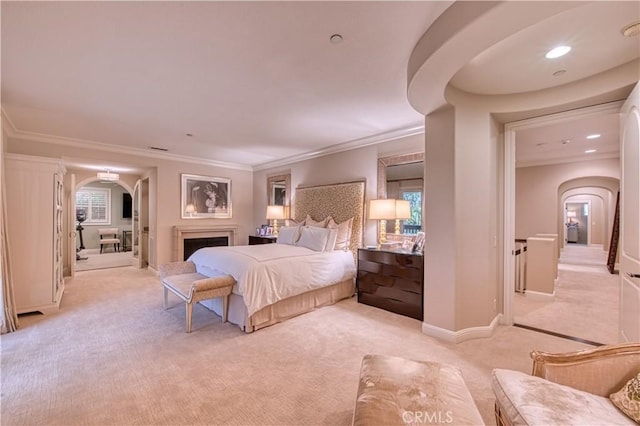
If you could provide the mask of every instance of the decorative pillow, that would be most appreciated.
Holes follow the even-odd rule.
[[[631,379],[617,392],[610,395],[610,399],[616,407],[617,407],[625,414],[636,422],[640,424],[640,372],[635,377]]]
[[[347,251],[350,247],[350,242],[352,230],[353,218],[351,218],[339,224],[338,225],[331,216],[327,224],[327,228],[332,229],[337,229],[337,237],[335,246],[334,250],[342,250]]]
[[[278,234],[277,238],[276,243],[281,244],[295,245],[298,240],[300,236],[300,226],[292,226],[280,228]]]
[[[310,215],[307,215],[303,223],[303,225],[317,227],[326,228],[327,224],[329,220],[329,216],[321,221],[316,221],[311,218]]]
[[[306,226],[301,228],[301,235],[296,245],[308,248],[312,250],[320,252],[324,251],[326,246],[330,231],[329,229],[317,227],[310,226]]]
[[[329,230],[329,234],[327,240],[326,247],[325,245],[324,251],[332,251],[335,249],[337,236],[338,236],[338,231],[339,230],[335,229],[325,228]]]

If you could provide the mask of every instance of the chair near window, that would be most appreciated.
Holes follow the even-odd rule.
[[[114,252],[120,252],[120,244],[121,240],[118,237],[119,232],[118,228],[103,228],[98,230],[100,241],[100,254],[102,254],[104,245],[113,245]]]

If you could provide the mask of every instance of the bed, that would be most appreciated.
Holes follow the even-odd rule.
[[[362,242],[365,186],[363,181],[296,188],[294,200],[294,218],[297,223],[321,221],[330,216],[343,231],[347,222],[351,224],[351,237],[335,250],[321,251],[310,249],[310,245],[274,244],[244,246],[210,247],[198,250],[188,259],[194,262],[199,273],[210,276],[220,271],[233,276],[237,282],[229,299],[228,321],[238,325],[246,332],[251,332],[313,310],[318,307],[333,304],[354,294],[356,269],[355,264],[356,251]],[[222,303],[219,298],[199,302],[220,315],[222,311]]]

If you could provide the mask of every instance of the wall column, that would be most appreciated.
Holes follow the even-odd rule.
[[[471,338],[490,336],[497,314],[497,174],[496,129],[489,113],[468,107],[455,106],[442,109],[428,115],[425,122],[425,231],[426,235],[425,256],[425,288],[423,332],[450,341],[458,342]]]

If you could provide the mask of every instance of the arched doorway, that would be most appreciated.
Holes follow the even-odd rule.
[[[75,200],[76,219],[82,218],[82,222],[76,221],[76,244],[75,271],[82,271],[127,266],[132,264],[131,238],[132,206],[132,190],[127,183],[119,180],[104,181],[94,178],[88,178],[78,183],[75,187],[72,195]],[[120,244],[100,245],[99,229],[113,229],[115,237]]]

